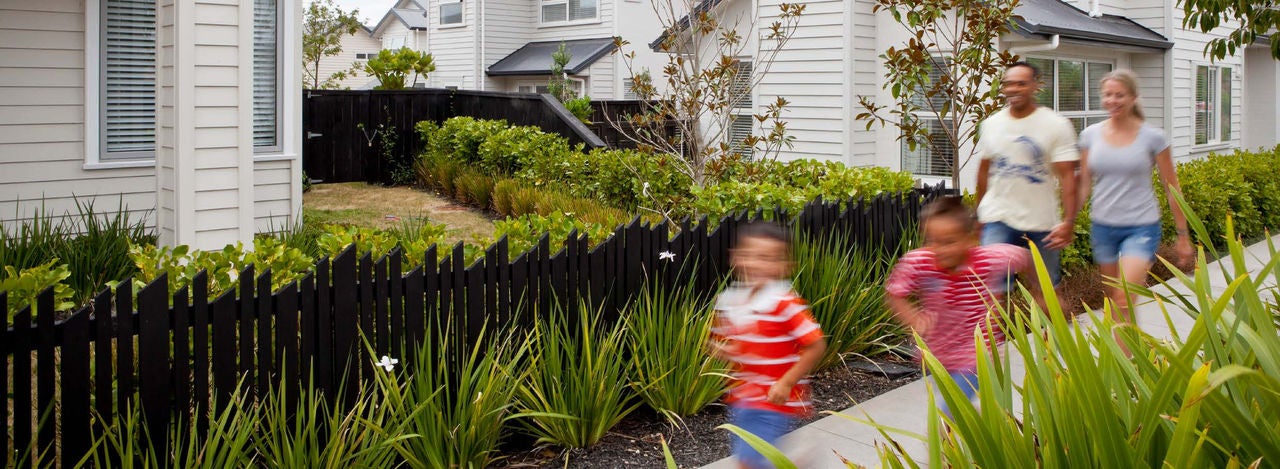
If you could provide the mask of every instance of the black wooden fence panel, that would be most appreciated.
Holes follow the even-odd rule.
[[[411,363],[416,348],[424,342],[446,340],[451,348],[449,361],[477,344],[482,329],[531,328],[535,315],[555,305],[570,311],[583,304],[608,322],[619,321],[621,309],[646,280],[668,290],[689,282],[710,293],[728,272],[728,248],[741,224],[764,216],[762,212],[731,214],[712,227],[704,220],[683,222],[674,238],[669,224],[645,225],[637,219],[616,229],[612,237],[589,249],[585,237],[572,236],[565,245],[553,245],[545,235],[534,248],[511,259],[505,239],[489,248],[479,262],[466,266],[461,243],[452,247],[449,256],[437,263],[436,247],[426,252],[423,264],[404,274],[400,250],[377,260],[350,247],[332,259],[317,261],[315,273],[272,293],[270,270],[257,277],[252,268],[242,271],[238,288],[210,300],[206,274],[170,297],[164,276],[139,291],[135,305],[130,281],[95,297],[92,305],[56,323],[51,290],[37,298],[35,324],[30,306],[17,314],[0,342],[10,362],[0,370],[12,408],[0,408],[5,448],[29,457],[33,451],[45,451],[45,463],[73,464],[90,448],[94,435],[139,403],[151,434],[162,447],[170,422],[193,422],[203,429],[209,407],[224,408],[237,390],[248,403],[279,387],[290,401],[309,385],[350,403],[361,386],[371,381],[374,361],[383,354]],[[941,191],[929,188],[903,197],[884,195],[858,202],[809,204],[790,222],[812,234],[836,231],[849,235],[849,245],[892,250],[913,227],[921,203]],[[0,292],[0,309],[5,309],[8,297]],[[92,426],[94,412],[103,418]]]
[[[305,90],[303,97],[303,167],[309,178],[326,182],[343,182],[360,181],[379,183],[388,181],[388,174],[380,154],[382,137],[389,131],[393,131],[396,152],[413,156],[421,152],[423,144],[415,129],[416,124],[423,121],[442,122],[454,116],[468,116],[484,119],[503,119],[513,125],[536,126],[546,131],[564,136],[573,145],[582,144],[589,148],[607,146],[591,129],[579,121],[550,95],[439,89],[388,90]]]

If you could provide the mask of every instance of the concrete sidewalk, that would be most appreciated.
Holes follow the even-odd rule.
[[[885,440],[875,428],[837,415],[833,415],[811,423],[792,432],[784,437],[782,447],[803,468],[846,468],[840,456],[856,464],[877,468],[879,460],[875,445]],[[907,431],[922,434],[927,431],[928,403],[927,379],[921,379],[842,411],[842,414],[871,420]],[[1170,320],[1166,320],[1158,305],[1151,299],[1135,307],[1136,321],[1145,332],[1158,338],[1170,338],[1177,334],[1181,336],[1188,332],[1195,321],[1175,304],[1167,304]],[[1270,259],[1270,253],[1265,241],[1249,246],[1246,250],[1246,266],[1254,277]],[[927,465],[927,449],[924,443],[909,437],[895,437],[907,453]],[[1231,280],[1223,277],[1217,262],[1210,264],[1211,283],[1216,293],[1224,291]],[[1010,364],[1016,383],[1021,380],[1026,370],[1021,356],[1015,354],[1010,357]],[[1174,291],[1187,291],[1175,278],[1170,283],[1154,286],[1152,291],[1168,296]],[[737,467],[733,458],[726,458],[704,467],[714,469],[728,469]],[[1276,278],[1269,277],[1260,283],[1262,288],[1276,289]],[[1079,322],[1088,324],[1088,316],[1082,316]],[[1280,245],[1280,234],[1271,239]]]

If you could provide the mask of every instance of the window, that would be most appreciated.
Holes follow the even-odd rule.
[[[1231,103],[1232,77],[1231,68],[1201,65],[1196,67],[1195,85],[1194,144],[1206,144],[1230,141],[1231,136]]]
[[[544,82],[538,83],[528,83],[517,85],[517,92],[522,93],[530,93],[543,94],[549,92],[548,84]],[[585,87],[585,82],[581,79],[569,78],[567,82],[570,89],[576,94],[581,96],[582,92]]]
[[[752,135],[754,105],[751,86],[753,74],[753,62],[747,58],[736,62],[733,74],[730,93],[731,105],[735,110],[730,117],[730,126],[728,135],[731,151],[737,153],[745,158],[751,158],[754,148],[745,144],[744,140]]]
[[[254,0],[253,89],[253,144],[257,152],[279,151],[281,147],[279,140],[281,73],[279,61],[281,47],[278,18],[279,6],[275,0]]]
[[[901,146],[902,159],[901,164],[902,170],[918,175],[939,176],[951,177],[955,158],[955,149],[941,122],[930,110],[941,109],[947,98],[941,94],[928,98],[922,95],[916,95],[911,98],[913,103],[925,112],[914,116],[920,125],[929,131],[929,142],[917,146],[913,151],[905,141]],[[943,71],[937,66],[947,64],[946,59],[938,57],[934,61],[929,75],[930,83],[942,79]]]
[[[155,0],[107,0],[102,3],[99,72],[102,84],[99,99],[99,119],[100,160],[153,159],[155,146],[155,87],[156,79],[155,62]]]
[[[543,0],[541,6],[541,23],[547,23],[581,21],[597,19],[599,0]]]
[[[439,16],[441,25],[454,25],[463,23],[463,9],[461,0],[441,0],[439,7]]]
[[[732,114],[730,120],[730,127],[728,132],[728,136],[731,152],[736,153],[746,159],[750,159],[752,157],[754,150],[753,146],[746,145],[745,140],[752,135],[752,131],[753,117],[748,114]]]
[[[1026,61],[1039,69],[1043,85],[1036,98],[1040,105],[1054,109],[1071,121],[1077,133],[1089,125],[1105,120],[1108,114],[1101,104],[1100,79],[1114,69],[1111,63],[1064,59],[1030,58]]]

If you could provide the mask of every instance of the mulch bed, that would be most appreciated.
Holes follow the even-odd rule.
[[[530,442],[512,442],[506,457],[497,467],[520,468],[576,468],[665,467],[660,441],[665,439],[679,467],[699,467],[729,456],[729,433],[716,427],[728,422],[727,408],[719,403],[709,406],[698,414],[685,418],[682,426],[673,426],[650,410],[641,409],[624,420],[596,445],[590,448],[565,451],[555,448],[529,448]],[[837,366],[812,376],[813,401],[817,412],[811,417],[802,421],[801,425],[826,417],[821,411],[840,411],[917,379],[919,375],[915,373],[891,379],[878,374],[861,372],[846,366]]]

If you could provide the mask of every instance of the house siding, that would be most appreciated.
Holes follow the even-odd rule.
[[[1169,132],[1173,157],[1180,160],[1202,158],[1215,151],[1226,151],[1240,147],[1242,103],[1243,51],[1212,64],[1203,52],[1205,44],[1213,38],[1226,37],[1234,26],[1234,22],[1220,27],[1209,33],[1188,30],[1181,27],[1184,15],[1181,9],[1175,7],[1172,11],[1173,34],[1172,65],[1171,122],[1165,126]],[[1232,68],[1231,125],[1232,133],[1228,141],[1207,145],[1194,145],[1195,69],[1199,65],[1225,66]]]
[[[481,63],[482,72],[495,63],[531,41],[532,30],[536,25],[536,5],[528,0],[495,0],[486,2],[483,6],[484,14],[484,36]],[[514,91],[514,85],[508,87],[508,81],[502,77],[485,77],[483,84],[485,90],[502,91]]]
[[[431,24],[428,35],[431,39],[431,52],[437,66],[436,71],[431,74],[427,83],[427,87],[438,88],[453,86],[463,89],[478,89],[476,53],[478,47],[476,33],[477,15],[476,6],[478,2],[463,1],[463,21],[461,25],[439,25],[439,0],[430,0],[427,5]]]
[[[844,34],[848,41],[846,47],[851,48],[851,68],[846,70],[847,79],[842,83],[851,83],[851,95],[842,100],[849,109],[845,128],[849,135],[848,163],[857,166],[874,165],[876,157],[876,128],[868,129],[865,123],[854,120],[854,116],[864,111],[858,103],[858,96],[876,96],[879,91],[879,84],[882,80],[879,65],[877,43],[878,23],[873,12],[875,2],[868,0],[855,0],[845,24],[851,25]]]
[[[356,58],[356,53],[370,53],[375,54],[382,49],[382,42],[374,38],[362,28],[354,34],[342,37],[342,50],[338,55],[323,57],[318,62],[319,77],[321,82],[336,73],[350,69],[356,61],[363,67],[365,60]],[[340,81],[339,88],[360,89],[370,82],[372,78],[364,74],[364,69],[360,68],[354,75]]]
[[[847,108],[843,51],[829,46],[846,42],[845,2],[837,0],[808,1],[794,35],[775,59],[755,90],[756,111],[761,113],[765,105],[781,97],[789,102],[783,117],[787,124],[788,134],[803,143],[781,151],[778,158],[785,160],[808,158],[851,162],[846,156]],[[754,42],[768,33],[769,27],[778,18],[780,1],[766,0],[758,3],[758,21],[755,25]],[[764,63],[755,63],[756,73],[766,72]],[[773,43],[757,42],[757,47],[773,48]],[[735,18],[731,12],[724,18]]]
[[[22,0],[0,0],[0,166],[0,218],[8,227],[27,219],[40,210],[53,214],[76,213],[76,196],[81,203],[92,202],[98,212],[113,212],[123,204],[133,216],[144,218],[154,227],[153,211],[156,205],[154,168],[135,168],[86,170],[85,97],[85,5],[83,0],[53,0],[37,2]]]

